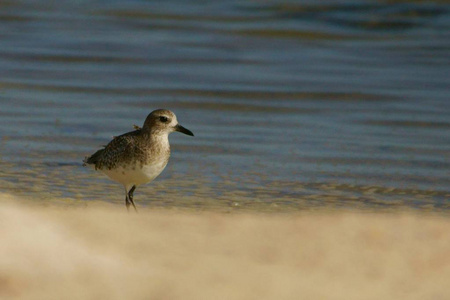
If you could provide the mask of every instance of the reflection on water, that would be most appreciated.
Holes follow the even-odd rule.
[[[427,210],[448,210],[450,194],[450,107],[448,103],[449,85],[450,12],[447,5],[438,3],[380,2],[323,2],[305,1],[300,4],[278,1],[259,3],[247,1],[221,1],[205,3],[165,2],[79,2],[24,1],[0,4],[0,134],[0,183],[4,191],[29,196],[44,202],[57,198],[78,203],[93,199],[122,203],[122,188],[102,175],[81,166],[82,159],[117,134],[131,130],[133,124],[141,125],[149,111],[162,107],[174,110],[181,123],[196,133],[195,139],[185,139],[176,134],[171,135],[172,157],[168,167],[156,181],[137,190],[136,199],[140,205],[202,209],[276,211],[327,208],[389,209],[410,207]]]

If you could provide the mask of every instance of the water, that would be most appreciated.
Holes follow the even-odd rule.
[[[99,173],[81,166],[82,159],[109,141],[110,137],[131,130],[133,124],[141,125],[149,112],[157,108],[168,108],[176,113],[181,124],[196,133],[194,138],[175,133],[171,135],[172,158],[163,174],[152,183],[138,188],[134,198],[141,206],[196,209],[283,211],[329,208],[380,210],[402,208],[441,211],[449,211],[450,200],[450,6],[444,3],[349,1],[264,1],[165,1],[17,1],[0,4],[0,185],[3,192],[29,197],[45,203],[63,199],[68,203],[89,203],[92,199],[123,204],[122,188]]]

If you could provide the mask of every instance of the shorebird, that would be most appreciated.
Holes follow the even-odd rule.
[[[94,165],[96,170],[100,170],[110,178],[115,181],[122,184],[125,189],[125,202],[127,209],[132,205],[137,212],[133,198],[133,194],[137,186],[150,182],[156,178],[164,169],[168,162],[170,155],[170,148],[168,136],[171,132],[177,131],[191,136],[195,136],[191,131],[178,124],[177,119],[174,113],[165,109],[158,109],[150,113],[147,117],[142,128],[134,125],[135,130],[115,137],[105,146],[90,156],[85,157],[83,166],[90,165]]]

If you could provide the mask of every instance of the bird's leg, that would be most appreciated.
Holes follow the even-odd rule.
[[[127,195],[129,200],[133,206],[136,212],[137,212],[137,210],[133,200],[133,195],[135,188],[136,190],[136,185],[133,185],[133,186],[128,193],[128,195]]]
[[[126,197],[125,202],[127,210],[128,212],[129,210],[129,206],[131,205],[129,199],[128,193],[126,191]]]

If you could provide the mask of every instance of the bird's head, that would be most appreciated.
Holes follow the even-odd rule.
[[[151,112],[147,117],[144,123],[143,130],[150,132],[154,134],[168,134],[175,131],[178,131],[187,135],[194,136],[192,132],[179,124],[175,114],[169,110],[163,109],[158,109]]]

